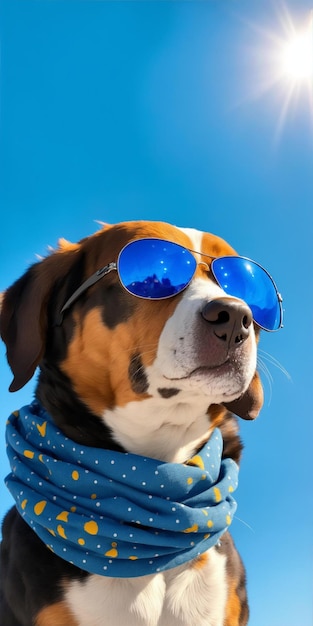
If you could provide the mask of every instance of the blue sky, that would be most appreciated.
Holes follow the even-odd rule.
[[[311,586],[312,578],[312,489],[309,462],[312,457],[312,410],[311,406],[312,370],[313,111],[307,87],[301,84],[291,92],[289,81],[276,72],[277,45],[285,39],[291,24],[300,29],[313,9],[312,0],[292,0],[281,3],[268,0],[148,1],[96,1],[2,0],[0,7],[0,195],[1,217],[0,246],[0,291],[5,288],[62,236],[74,241],[97,230],[96,220],[115,222],[132,219],[158,219],[213,232],[227,239],[241,254],[257,260],[271,272],[284,298],[285,328],[275,334],[262,333],[260,355],[273,382],[263,375],[265,402],[261,416],[255,423],[240,423],[245,449],[240,476],[237,514],[232,532],[247,568],[251,613],[250,626],[310,626],[312,622]],[[31,401],[35,380],[14,395],[6,391],[12,378],[1,345],[1,404],[3,415],[0,441],[4,442],[4,424],[9,412]],[[0,516],[4,515],[12,500],[0,484]],[[4,443],[0,447],[2,477],[8,472]]]

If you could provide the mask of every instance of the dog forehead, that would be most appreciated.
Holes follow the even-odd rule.
[[[204,253],[212,256],[231,255],[236,253],[232,247],[223,239],[214,234],[187,227],[175,226],[166,222],[146,221],[138,221],[122,222],[115,225],[108,226],[83,241],[88,247],[97,241],[98,245],[104,246],[106,252],[110,252],[113,261],[122,248],[129,242],[133,240],[145,238],[159,238],[175,242],[197,252]]]

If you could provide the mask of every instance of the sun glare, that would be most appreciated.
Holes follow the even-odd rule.
[[[294,81],[311,80],[313,81],[313,20],[311,16],[307,27],[301,32],[291,37],[291,39],[282,46],[282,70],[286,77]]]
[[[307,119],[311,132],[313,128],[313,11],[310,11],[300,19],[299,14],[293,16],[287,9],[285,4],[280,4],[279,10],[277,7],[277,26],[266,29],[259,24],[249,24],[255,34],[254,43],[250,50],[255,69],[254,80],[249,82],[250,99],[258,99],[266,96],[271,97],[272,106],[276,108],[277,118],[274,138],[278,138],[292,116],[300,115],[302,122]]]

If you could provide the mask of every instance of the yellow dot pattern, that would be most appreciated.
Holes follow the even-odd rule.
[[[187,528],[182,532],[187,533],[194,533],[198,532],[199,529],[198,524],[195,524],[191,527]]]
[[[85,532],[91,535],[97,535],[99,528],[98,530],[98,526],[97,522],[93,521],[89,521],[84,524],[84,528]]]
[[[15,467],[19,466],[18,479],[8,479],[7,483],[16,500],[20,513],[49,548],[56,554],[87,571],[110,576],[139,576],[176,566],[194,558],[215,544],[231,523],[235,508],[232,494],[237,486],[237,466],[229,459],[221,461],[222,441],[219,431],[215,431],[203,449],[184,465],[166,463],[134,455],[84,447],[66,438],[45,414],[27,413],[23,409],[8,420],[8,445],[13,478]],[[19,423],[23,423],[23,436],[19,429]],[[24,471],[25,478],[19,480]]]
[[[27,458],[32,459],[34,458],[35,454],[34,452],[29,450],[25,450],[24,452],[24,456]]]
[[[196,455],[192,457],[187,463],[189,465],[195,466],[201,468],[203,471],[205,468],[204,461],[202,457],[200,455]]]
[[[46,436],[46,433],[47,421],[45,421],[41,424],[38,424],[37,422],[36,426],[41,436],[44,437]]]
[[[68,522],[69,511],[63,511],[57,515],[56,518],[58,520]]]
[[[64,539],[67,539],[67,537],[63,526],[59,524],[57,527],[57,531],[60,536]]]
[[[105,553],[105,556],[113,558],[117,558],[118,556],[117,544],[116,542],[112,542],[111,546],[113,547]]]
[[[47,501],[43,500],[38,502],[37,502],[34,507],[34,513],[38,516],[40,516],[43,512],[47,504]]]
[[[215,497],[216,502],[218,503],[222,500],[222,496],[219,488],[217,487],[213,487],[213,489]]]

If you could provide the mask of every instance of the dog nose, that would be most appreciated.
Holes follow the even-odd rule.
[[[218,298],[206,303],[201,312],[203,319],[209,323],[215,336],[223,342],[227,342],[229,348],[234,347],[244,342],[249,337],[249,328],[252,322],[252,314],[250,308],[242,300],[231,298]]]

